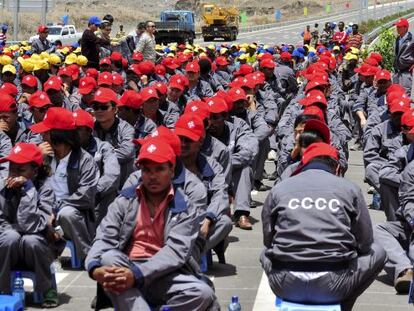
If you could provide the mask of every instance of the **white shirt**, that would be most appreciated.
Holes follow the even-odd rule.
[[[71,152],[69,154],[59,161],[59,164],[56,159],[57,158],[53,158],[51,165],[52,170],[53,174],[51,178],[51,185],[54,191],[55,195],[57,201],[60,201],[68,197],[69,197],[69,192],[67,178],[67,167],[69,159]]]

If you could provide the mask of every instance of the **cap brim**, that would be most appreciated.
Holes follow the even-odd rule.
[[[38,134],[46,132],[51,130],[52,129],[48,127],[43,123],[45,122],[40,122],[31,126],[30,129],[33,133],[37,133]]]
[[[177,128],[176,126],[175,131],[175,133],[179,136],[183,136],[188,138],[195,142],[200,140],[201,137],[193,132],[187,129],[181,128]]]
[[[153,155],[138,157],[138,161],[137,159],[136,163],[140,163],[147,160],[148,161],[154,162],[157,163],[164,163],[168,162],[173,163],[171,160],[164,156],[158,155],[151,154]]]
[[[78,91],[81,95],[86,95],[92,92],[93,88],[79,88]]]
[[[184,91],[185,87],[184,86],[177,83],[172,83],[168,86],[171,88],[176,88],[182,91]]]

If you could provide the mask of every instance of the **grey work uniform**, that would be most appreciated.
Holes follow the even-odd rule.
[[[409,71],[414,64],[414,40],[413,36],[411,32],[407,32],[402,38],[398,37],[395,44],[395,58],[393,66],[395,73],[393,77],[393,82],[401,85],[407,90],[407,94],[411,94],[412,80],[412,73]]]
[[[328,167],[321,163],[310,162],[300,173],[281,182],[272,189],[264,204],[262,214],[264,243],[265,249],[261,257],[261,263],[269,279],[270,287],[277,296],[289,301],[301,303],[328,304],[341,302],[343,310],[351,310],[356,299],[374,280],[385,264],[386,257],[385,252],[381,247],[373,242],[372,226],[367,207],[360,189],[353,183],[330,173]]]

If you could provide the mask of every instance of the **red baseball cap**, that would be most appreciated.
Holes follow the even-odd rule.
[[[220,97],[216,96],[214,96],[207,101],[207,103],[209,107],[210,113],[214,113],[216,114],[229,111],[229,108],[224,99]]]
[[[393,24],[397,27],[409,27],[409,23],[407,19],[403,18],[401,18],[396,22]]]
[[[320,133],[325,143],[330,144],[330,131],[325,122],[318,120],[312,119],[308,119],[305,124],[304,131],[316,131]]]
[[[176,155],[179,156],[181,155],[181,143],[180,139],[176,134],[176,133],[169,129],[164,126],[159,126],[156,130],[142,139],[134,139],[133,142],[138,145],[142,145],[153,139],[159,140],[163,140],[169,144],[173,150]]]
[[[36,144],[30,143],[19,142],[12,148],[10,154],[6,157],[0,159],[0,164],[8,161],[13,163],[20,164],[25,164],[33,162],[40,166],[43,165],[43,158],[41,150]]]
[[[174,58],[170,57],[166,57],[166,58],[162,60],[161,64],[166,67],[172,70],[174,70],[181,66],[176,62],[175,62]]]
[[[369,55],[369,57],[374,59],[377,60],[378,63],[382,62],[383,59],[381,54],[380,54],[376,52],[371,52]]]
[[[0,91],[0,112],[12,112],[17,111],[17,106],[15,98],[14,98],[8,94],[3,91]]]
[[[104,57],[106,58],[102,58],[99,63],[99,65],[112,65],[111,59],[108,57]]]
[[[191,113],[195,114],[201,118],[202,120],[211,118],[210,117],[210,112],[209,107],[207,103],[203,101],[192,101],[188,103],[187,104],[185,108],[184,113],[185,114],[189,114]]]
[[[316,106],[306,106],[304,110],[303,109],[303,114],[306,115],[310,115],[317,116],[321,121],[326,122],[325,119],[324,112],[320,107]]]
[[[155,68],[155,64],[151,61],[143,61],[137,64],[137,65],[140,72],[145,75],[149,75],[153,73]]]
[[[6,82],[0,88],[1,91],[15,98],[18,94],[18,90],[16,86],[14,84]]]
[[[139,52],[134,52],[132,56],[132,59],[135,61],[143,61],[143,54]]]
[[[71,79],[73,75],[73,71],[72,68],[67,66],[68,67],[61,67],[58,72],[58,76],[64,76],[71,77]]]
[[[377,72],[375,76],[375,80],[379,81],[380,80],[391,80],[391,75],[389,71],[384,69],[382,69]]]
[[[32,132],[37,133],[42,133],[47,132],[53,129],[66,130],[72,130],[76,129],[75,120],[72,112],[66,109],[59,107],[50,107],[46,113],[43,121],[33,125],[30,128]]]
[[[28,101],[29,102],[29,106],[32,107],[41,108],[48,105],[52,105],[52,104],[49,97],[46,92],[41,91],[37,91],[31,95]]]
[[[257,84],[255,80],[250,76],[246,76],[242,79],[241,83],[242,81],[241,87],[251,89],[255,88]]]
[[[97,83],[95,79],[91,77],[86,76],[86,77],[81,78],[79,82],[79,86],[78,91],[81,95],[85,95],[89,94],[97,87]]]
[[[95,81],[98,77],[99,73],[97,69],[93,68],[88,68],[85,73],[87,77],[91,77],[95,79]]]
[[[128,68],[127,72],[128,71],[132,72],[137,75],[141,75],[142,74],[139,68],[138,64],[131,64]]]
[[[288,52],[282,52],[280,55],[280,59],[284,61],[288,61],[292,60],[292,55]]]
[[[265,68],[274,69],[276,66],[275,62],[272,59],[266,58],[264,59],[260,62],[260,66],[261,68]]]
[[[67,66],[72,72],[72,80],[77,80],[79,77],[80,73],[80,69],[78,65],[76,64],[72,64],[68,66]]]
[[[303,165],[307,165],[310,161],[316,157],[323,156],[327,156],[333,158],[336,160],[340,159],[339,158],[337,149],[328,144],[324,142],[316,142],[307,147],[304,152],[302,157],[301,162]]]
[[[159,97],[156,89],[152,87],[146,87],[141,90],[140,94],[144,103],[149,100],[153,98],[154,98],[158,99]]]
[[[373,57],[367,57],[364,61],[364,63],[369,65],[371,66],[378,67],[379,64],[377,59]]]
[[[132,90],[126,90],[123,94],[119,101],[118,107],[119,106],[124,106],[129,107],[136,110],[137,109],[141,108],[143,102],[142,98],[140,94]]]
[[[205,130],[204,125],[202,119],[193,113],[189,114],[183,114],[177,121],[175,125],[175,133],[179,136],[183,136],[188,138],[193,141],[198,141],[205,136]]]
[[[119,101],[117,97],[117,95],[112,89],[104,87],[100,87],[95,93],[93,98],[92,103],[105,104],[112,102],[116,104],[117,105],[119,105]]]
[[[155,73],[160,76],[165,76],[166,72],[166,70],[164,66],[160,64],[159,64],[155,66]]]
[[[172,75],[169,81],[169,88],[176,88],[182,91],[184,91],[185,87],[185,82],[182,77],[181,75]]]
[[[56,76],[51,76],[44,84],[44,91],[46,92],[50,90],[60,91],[62,88],[62,82],[61,78]]]
[[[44,33],[48,31],[48,27],[45,25],[40,25],[39,27],[38,25],[37,32],[40,33]]]
[[[28,74],[23,77],[21,84],[32,88],[36,87],[36,89],[38,85],[38,81],[37,79],[34,75]]]
[[[98,86],[104,86],[111,87],[113,83],[113,78],[112,73],[108,72],[103,72],[99,74],[97,82]]]
[[[223,90],[219,90],[214,97],[218,97],[224,99],[225,103],[227,104],[228,110],[228,111],[232,110],[233,106],[233,102],[231,98],[226,91]],[[208,101],[207,99],[206,102]]]
[[[375,76],[377,72],[380,69],[377,67],[375,67],[368,64],[363,64],[358,68],[354,69],[354,71],[362,76]]]
[[[114,51],[116,52],[112,52],[111,56],[110,54],[110,59],[113,61],[122,61],[122,57],[123,58],[121,53]]]
[[[401,118],[401,124],[407,126],[411,128],[414,127],[414,109],[411,109],[405,112],[404,113]],[[411,131],[410,132],[411,134]]]
[[[159,94],[164,95],[166,95],[168,91],[168,88],[166,84],[162,82],[157,82],[151,86],[153,87],[157,90]]]
[[[410,99],[406,98],[407,99],[401,98],[400,99],[396,99],[390,103],[388,104],[388,108],[391,114],[399,112],[401,112],[403,113],[409,110],[410,110]]]
[[[235,88],[231,88],[227,93],[229,97],[232,101],[233,103],[238,101],[242,100],[246,101],[246,95],[245,91],[241,88],[237,88],[237,87]]]
[[[146,160],[158,163],[164,163],[169,162],[174,165],[176,161],[176,155],[171,147],[167,142],[162,139],[152,139],[147,142],[141,146],[138,158],[137,163],[141,163]]]
[[[216,64],[221,66],[225,66],[229,64],[226,58],[227,57],[221,56],[219,57],[217,57],[215,61]]]
[[[318,80],[310,80],[307,84],[305,88],[305,92],[307,92],[313,89],[320,87],[324,87],[328,85],[328,82],[324,80],[320,79],[316,79]]]
[[[327,106],[327,101],[325,96],[322,91],[316,89],[312,89],[314,90],[309,91],[303,99],[299,100],[299,103],[305,106],[308,106],[316,103],[320,103],[326,106]]]
[[[387,93],[386,98],[387,103],[391,103],[396,100],[404,98],[409,99],[409,97],[404,93],[406,92],[400,91],[394,91],[390,93]]]
[[[387,88],[387,94],[394,92],[405,93],[405,89],[402,85],[395,83],[394,84],[390,84],[392,85]]]
[[[245,64],[241,64],[239,70],[233,73],[234,77],[243,76],[244,76],[253,72],[254,70],[252,66]]]
[[[91,129],[94,129],[94,117],[88,112],[82,109],[78,109],[73,112],[73,116],[75,120],[75,123],[76,127],[87,127]]]
[[[185,71],[188,72],[192,72],[196,73],[200,72],[200,67],[197,61],[193,61],[193,62],[187,64],[185,68]]]
[[[117,73],[113,73],[112,75],[113,81],[113,85],[115,85],[119,86],[124,84],[124,79],[121,74]]]
[[[273,60],[274,58],[272,54],[266,52],[266,53],[263,54],[260,58],[261,61],[264,61],[262,60],[268,59]]]

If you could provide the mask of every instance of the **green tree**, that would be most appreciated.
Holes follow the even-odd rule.
[[[380,33],[378,40],[374,45],[371,50],[380,53],[383,59],[382,64],[383,68],[391,71],[393,68],[394,59],[395,57],[394,52],[394,48],[396,40],[396,36],[393,28],[387,29],[388,28],[383,28]]]

